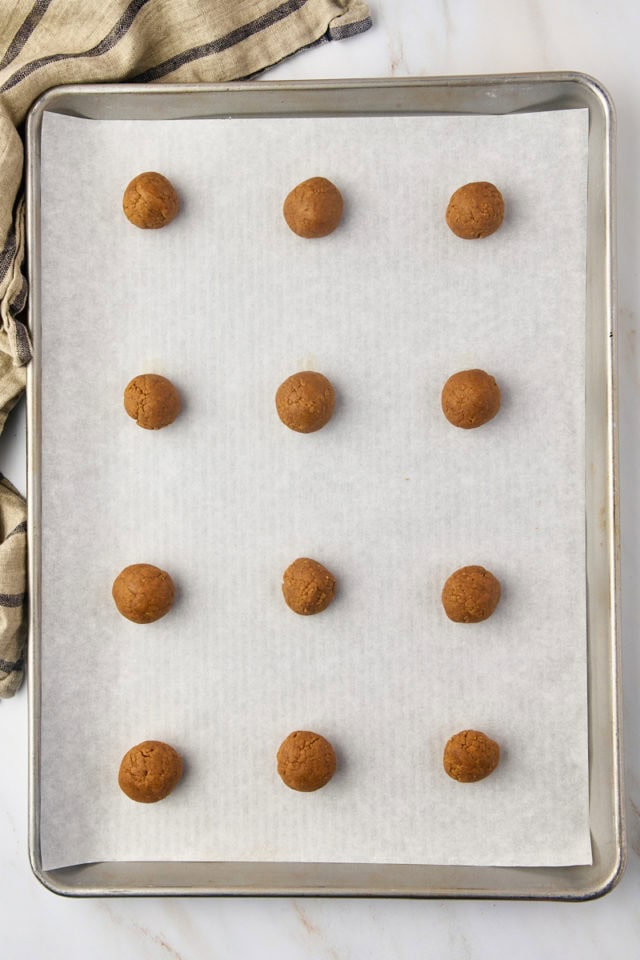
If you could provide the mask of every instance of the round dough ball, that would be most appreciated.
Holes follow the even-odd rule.
[[[290,734],[279,747],[277,754],[277,767],[278,773],[285,784],[292,789],[303,792],[312,792],[326,785],[335,773],[336,767],[336,757],[333,747],[322,735],[309,731],[295,731]]]
[[[315,432],[327,424],[333,414],[335,403],[335,391],[330,381],[322,374],[311,371],[302,371],[287,378],[278,388],[275,399],[278,416],[285,425],[296,432],[305,433]]]
[[[442,592],[442,603],[446,614],[452,621],[460,623],[476,623],[486,620],[495,610],[499,602],[501,594],[500,583],[494,575],[481,566],[471,565],[458,569],[446,580]]]
[[[112,593],[117,609],[124,617],[133,622],[141,624],[151,623],[165,616],[172,607],[175,597],[175,587],[172,579],[168,573],[151,564],[141,563],[125,567],[116,578],[113,584]]]
[[[320,612],[327,608],[334,598],[336,586],[336,579],[323,565],[312,559],[306,558],[298,558],[286,569],[283,575],[282,592],[287,605],[295,612],[302,615],[312,615]]]
[[[451,197],[446,212],[446,221],[451,230],[459,237],[465,239],[485,238],[495,232],[503,222],[504,214],[504,201],[502,195],[496,186],[488,182],[471,182],[456,190]]]
[[[286,197],[283,207],[284,218],[292,231],[302,238],[317,238],[325,236],[333,232],[340,222],[343,211],[343,198],[337,187],[325,177],[313,177],[297,185]]]
[[[464,730],[452,736],[445,746],[443,757],[443,765],[446,772],[450,777],[460,782],[475,782],[483,779],[493,772],[498,765],[500,757],[500,749],[498,743],[489,738],[483,732],[472,730]]]
[[[162,376],[155,374],[141,374],[131,380],[124,391],[124,406],[127,413],[142,428],[152,430],[160,429],[172,423],[177,417],[181,409],[181,401],[179,393],[171,381]]]
[[[446,382],[442,390],[441,399],[442,410],[447,420],[455,426],[465,429],[470,429],[478,427],[493,419],[500,409],[501,397],[500,390],[494,377],[480,369],[470,369],[453,374]]]
[[[181,757],[173,747],[163,742],[150,740],[137,744],[126,753],[121,762],[118,777],[118,783],[123,792],[132,800],[142,803],[152,803],[163,799],[171,793],[182,777],[183,765]]]
[[[177,192],[169,180],[157,172],[150,171],[139,174],[126,187],[123,197],[123,210],[128,220],[137,227],[144,229],[157,229],[168,225],[176,216],[179,210],[179,200]]]

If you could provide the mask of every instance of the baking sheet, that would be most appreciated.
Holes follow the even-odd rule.
[[[43,644],[41,844],[44,869],[96,859],[304,860],[547,865],[589,862],[584,597],[584,281],[587,111],[506,117],[186,121],[175,123],[102,123],[45,115],[42,146]],[[188,772],[179,790],[161,805],[138,807],[119,794],[115,778],[120,757],[131,744],[148,737],[167,739],[184,753]],[[123,622],[111,604],[110,584],[121,566],[140,559],[164,565],[178,581],[180,600],[168,618],[145,628]],[[335,180],[346,194],[346,218],[339,232],[317,244],[299,240],[280,222],[280,201],[295,182],[318,172]],[[340,396],[330,427],[306,438],[289,433],[274,416],[273,393],[284,376],[306,367],[330,375]],[[333,739],[341,769],[327,789],[307,797],[285,790],[274,771],[279,740],[296,727],[316,729]],[[491,370],[503,386],[504,410],[485,429],[463,434],[445,422],[439,410],[439,391],[448,374],[471,365]],[[501,232],[477,245],[456,240],[441,220],[450,192],[468,179],[499,182],[510,211]],[[475,626],[450,624],[438,604],[442,582],[457,565],[483,562],[503,580],[504,598],[494,618]],[[152,234],[130,228],[118,210],[123,187],[135,173],[155,167],[173,179],[185,200],[183,215],[168,229]],[[170,376],[186,396],[185,414],[168,430],[148,435],[125,418],[119,400],[128,378],[147,369]],[[298,619],[280,601],[280,573],[295,556],[307,554],[325,562],[340,578],[340,597],[321,617]],[[453,731],[477,726],[502,742],[504,760],[495,775],[477,785],[457,785],[440,771],[442,745]]]

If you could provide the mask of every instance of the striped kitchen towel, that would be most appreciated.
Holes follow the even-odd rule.
[[[296,52],[327,41],[348,38],[371,27],[367,4],[358,0],[131,0],[0,0],[0,432],[26,381],[25,368],[32,354],[28,331],[20,316],[27,301],[27,285],[21,269],[24,255],[24,198],[22,193],[23,151],[20,128],[32,103],[47,89],[60,84],[91,82],[218,82],[251,77]],[[25,539],[19,522],[10,527],[20,500],[6,485],[0,487],[0,522],[3,528],[3,557],[0,573],[0,697],[13,695],[21,677],[21,632],[15,627],[22,610],[16,600],[25,590],[18,582],[15,557],[22,555],[22,571],[25,564]]]
[[[12,485],[0,474],[0,637],[0,697],[12,697],[22,682],[24,646],[26,628],[24,612],[26,581],[25,555],[26,551],[26,526],[24,501]]]

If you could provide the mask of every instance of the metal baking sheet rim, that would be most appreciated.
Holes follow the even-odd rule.
[[[600,897],[614,888],[625,868],[625,832],[622,799],[619,608],[619,550],[615,298],[615,112],[610,96],[597,79],[575,72],[506,75],[334,81],[242,82],[229,84],[71,85],[50,89],[31,107],[26,126],[27,163],[26,169],[29,318],[35,357],[27,372],[30,631],[28,660],[29,718],[29,850],[33,873],[50,891],[66,896],[303,896],[528,899],[579,901]],[[40,378],[39,203],[40,133],[43,114],[49,111],[96,119],[130,119],[381,114],[495,114],[588,107],[589,111],[589,145],[586,339],[586,547],[590,793],[590,813],[593,865],[569,867],[491,867],[385,864],[171,862],[120,862],[83,864],[43,871],[40,855],[40,628]]]

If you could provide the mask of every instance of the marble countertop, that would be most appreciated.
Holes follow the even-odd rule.
[[[637,312],[640,307],[640,252],[638,247],[640,140],[640,63],[635,42],[640,28],[640,5],[634,0],[532,0],[510,4],[502,0],[422,0],[381,0],[369,4],[375,27],[363,35],[347,41],[324,45],[292,58],[265,74],[265,79],[300,79],[478,74],[558,70],[582,71],[598,78],[612,94],[618,117],[618,275],[619,419],[622,538],[622,614],[625,751],[625,799],[628,839],[628,869],[617,887],[603,899],[583,904],[471,901],[428,901],[284,899],[155,899],[73,900],[57,897],[40,886],[29,868],[27,844],[27,698],[25,689],[12,701],[0,702],[3,773],[0,782],[0,820],[4,826],[0,853],[1,953],[8,960],[46,955],[51,958],[164,958],[323,958],[330,960],[409,960],[429,957],[480,960],[499,957],[636,958],[640,936],[640,738],[633,736],[640,728],[640,646],[635,633],[640,622],[640,544],[640,461],[637,438],[640,434],[640,364],[637,351]],[[0,469],[22,490],[25,486],[24,446],[25,414],[23,401],[12,414],[0,443]]]

